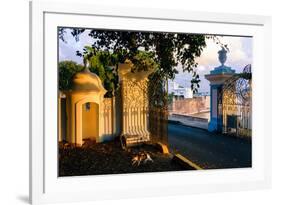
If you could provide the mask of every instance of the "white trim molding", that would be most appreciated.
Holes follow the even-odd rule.
[[[104,6],[81,3],[77,0],[76,3],[57,1],[30,1],[30,200],[32,204],[39,204],[53,202],[68,202],[135,197],[156,196],[214,192],[221,191],[231,191],[267,188],[271,185],[271,81],[271,18],[262,16],[201,12],[193,12],[182,10],[168,10],[147,8]],[[253,144],[253,168],[236,169],[206,170],[175,172],[107,175],[76,177],[58,177],[57,172],[57,83],[57,35],[57,26],[133,30],[140,30],[212,34],[253,36]]]

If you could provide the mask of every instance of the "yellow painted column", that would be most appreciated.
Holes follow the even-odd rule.
[[[82,131],[82,104],[77,104],[76,109],[76,145],[81,146],[82,146],[83,142]]]
[[[59,134],[58,139],[60,143],[62,140],[62,135],[61,120],[61,97],[59,92],[58,97],[58,136]]]

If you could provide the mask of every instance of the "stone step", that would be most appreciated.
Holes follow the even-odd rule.
[[[149,139],[149,136],[145,135],[146,136],[141,135],[123,135],[121,138],[121,144],[123,148],[129,147],[131,146],[135,146],[145,142],[147,142],[151,139]]]

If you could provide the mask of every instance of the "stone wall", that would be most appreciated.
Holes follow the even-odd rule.
[[[123,64],[119,64],[119,71],[118,69],[121,85],[122,112],[121,114],[122,128],[122,132],[121,132],[123,136],[139,136],[142,140],[146,141],[150,139],[150,134],[148,130],[148,93],[147,88],[148,84],[148,80],[147,78],[152,71],[140,71],[135,73],[131,72],[132,64],[128,63]]]
[[[116,125],[116,121],[118,120],[116,117],[115,103],[115,99],[114,97],[112,98],[104,98],[103,102],[104,104],[103,116],[104,124],[103,137],[106,138],[111,138],[116,136],[117,134]]]
[[[122,129],[122,135],[140,135],[145,138],[149,138],[148,125],[147,127],[148,121],[148,112],[147,87],[147,79],[137,81],[133,81],[129,79],[123,78],[122,81],[122,110],[123,108],[122,117],[123,126]]]
[[[189,99],[177,99],[179,100],[174,99],[172,104],[169,105],[169,114],[180,114],[187,115],[202,112],[209,110],[210,110],[210,96],[203,96],[201,97],[196,97]]]

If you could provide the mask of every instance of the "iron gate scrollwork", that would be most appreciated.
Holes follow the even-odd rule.
[[[222,87],[219,98],[219,114],[221,115],[223,123],[222,128],[222,132],[226,134],[234,135],[244,137],[251,137],[252,127],[252,79],[251,64],[245,66],[242,73],[236,74],[234,75],[225,82]]]
[[[168,145],[168,98],[167,85],[168,81],[161,78],[159,80],[159,75],[155,74],[154,74],[149,77],[151,78],[150,79],[148,85],[149,110],[149,130],[151,134],[151,141],[154,142],[160,142],[164,144]]]

